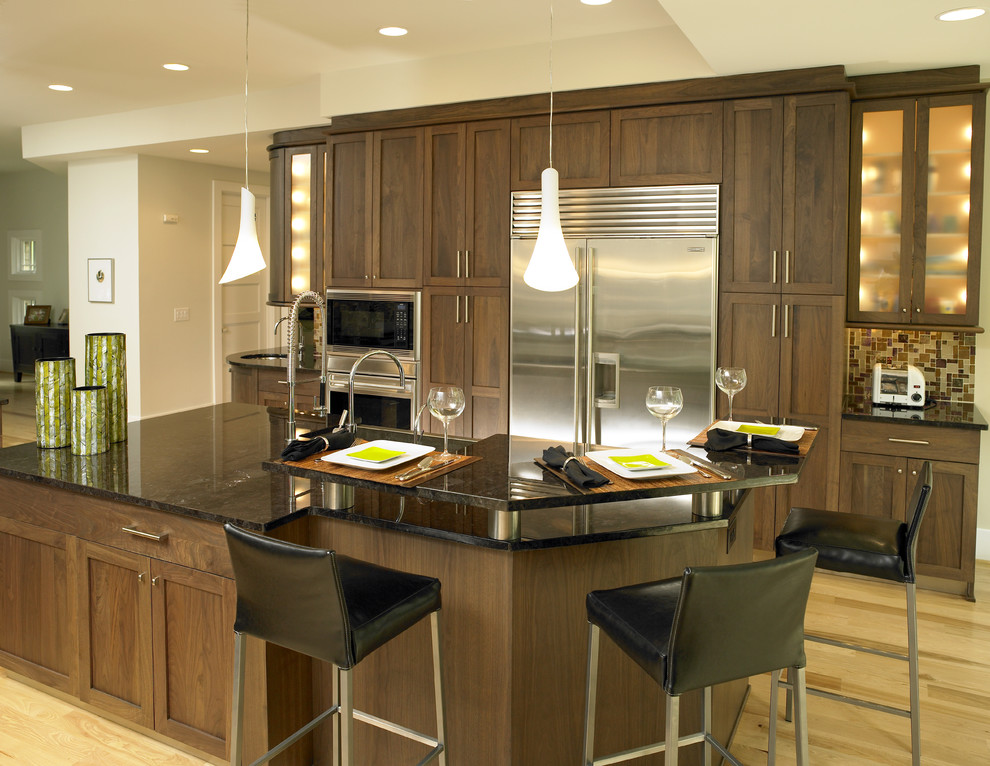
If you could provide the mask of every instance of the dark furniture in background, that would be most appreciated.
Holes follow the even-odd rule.
[[[23,373],[34,374],[34,363],[36,359],[50,357],[69,356],[69,326],[55,326],[10,324],[12,357],[16,382],[21,382]]]

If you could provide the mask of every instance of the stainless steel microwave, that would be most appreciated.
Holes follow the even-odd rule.
[[[416,361],[420,360],[420,344],[421,292],[415,291],[362,290],[328,289],[326,293],[327,341],[328,352],[342,354],[362,354],[369,350],[384,349],[404,360]]]

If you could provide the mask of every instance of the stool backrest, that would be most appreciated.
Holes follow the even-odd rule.
[[[933,482],[932,462],[924,461],[907,508],[907,512],[910,516],[907,522],[907,529],[904,549],[906,554],[905,567],[905,574],[908,582],[915,582],[915,569],[917,538],[927,508],[930,500]]]
[[[810,548],[796,553],[765,561],[728,566],[688,568],[684,572],[681,591],[673,622],[668,652],[665,691],[675,695],[700,688],[787,667],[804,667],[806,663],[804,648],[804,619],[817,552]]]
[[[339,575],[333,551],[297,545],[249,532],[227,523],[224,527],[235,578],[237,594],[235,630],[346,668],[353,666],[353,652]]]

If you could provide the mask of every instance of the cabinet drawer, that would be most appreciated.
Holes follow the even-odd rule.
[[[860,452],[976,464],[979,459],[980,432],[976,430],[912,425],[895,423],[890,424],[846,419],[842,422],[841,451]]]
[[[3,516],[94,542],[228,577],[233,575],[221,524],[123,502],[113,501],[33,483],[0,477],[0,493],[6,498],[2,510]]]

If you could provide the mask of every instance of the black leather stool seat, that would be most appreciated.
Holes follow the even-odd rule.
[[[781,532],[776,539],[776,555],[786,555],[809,547],[818,550],[817,566],[822,569],[850,573],[902,583],[914,581],[913,573],[908,571],[907,534],[909,525],[898,520],[847,513],[842,513],[804,508],[792,508]]]
[[[682,577],[640,584],[611,590],[595,591],[588,594],[586,601],[589,622],[600,627],[625,653],[645,670],[659,685],[663,685],[668,672],[666,666],[672,625],[682,586]]]

